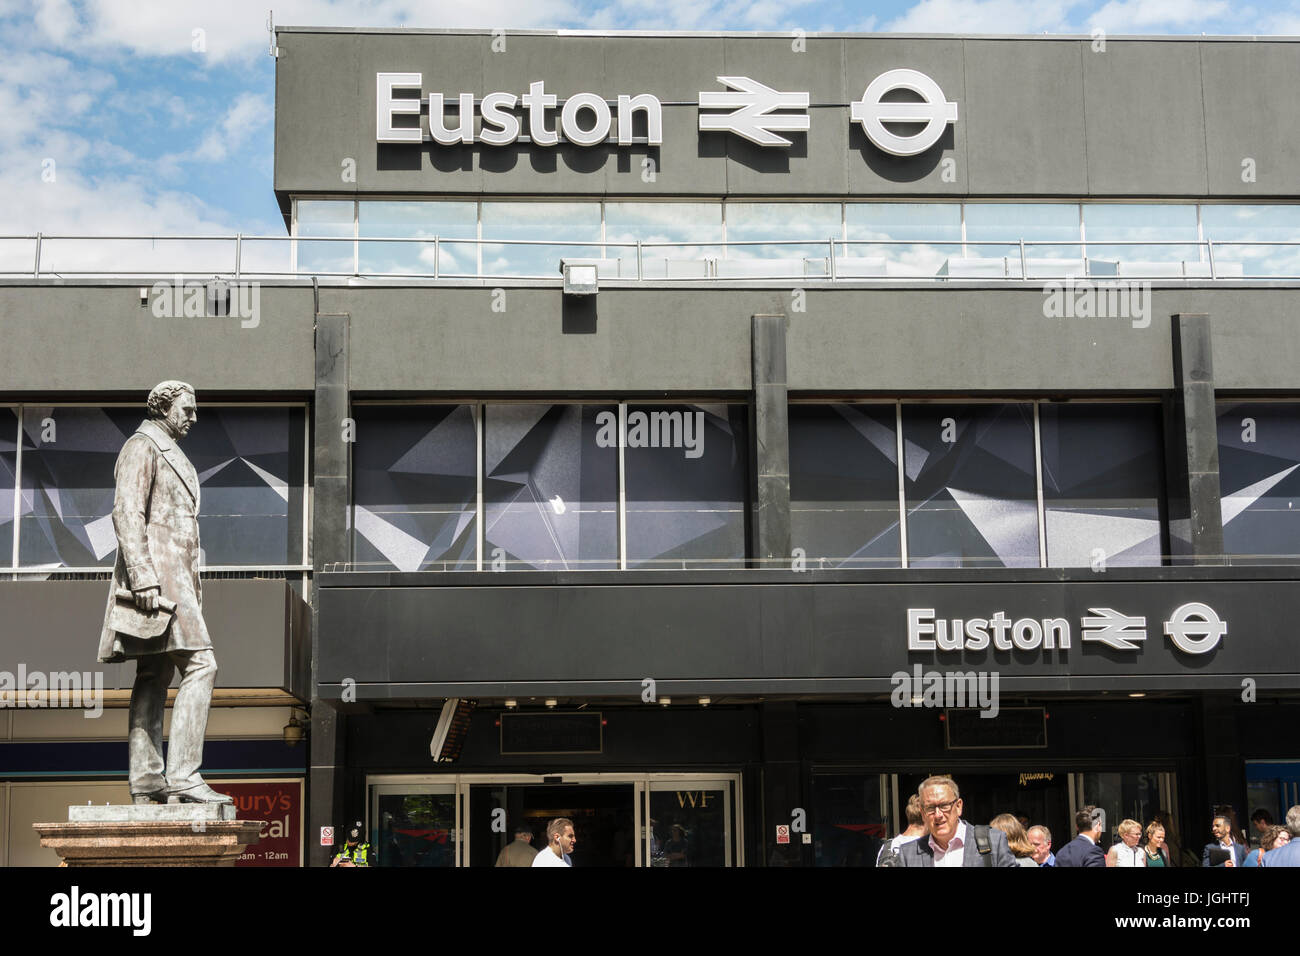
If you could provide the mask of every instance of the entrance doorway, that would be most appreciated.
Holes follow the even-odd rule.
[[[963,819],[972,824],[986,824],[999,814],[1010,813],[1027,822],[1026,826],[1045,825],[1052,833],[1054,846],[1061,847],[1074,836],[1068,774],[1033,770],[996,773],[978,773],[962,772],[956,776],[963,804]],[[900,803],[902,807],[927,775],[899,774]]]
[[[562,775],[496,774],[386,775],[368,777],[367,817],[378,866],[493,866],[501,850],[513,840],[513,829],[522,822],[533,834],[532,847],[543,850],[547,823],[558,816],[572,819],[577,840],[573,855],[574,865],[606,867],[719,867],[743,865],[741,774],[673,773],[579,773]]]
[[[501,849],[513,839],[513,832],[522,822],[533,832],[532,847],[539,850],[546,848],[548,822],[561,817],[572,820],[577,838],[573,858],[584,866],[611,867],[632,867],[636,865],[635,854],[634,788],[633,784],[576,785],[506,785],[490,784],[470,784],[469,797],[471,827],[478,821],[500,821],[490,832],[496,836],[471,840],[469,866],[493,866]]]

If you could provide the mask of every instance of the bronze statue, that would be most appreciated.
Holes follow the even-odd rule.
[[[194,467],[177,445],[197,419],[194,389],[184,382],[164,380],[151,391],[147,401],[148,417],[124,445],[115,467],[116,490],[112,518],[119,546],[99,648],[99,661],[113,663],[136,657],[137,669],[131,697],[129,732],[130,788],[134,803],[228,803],[232,799],[211,789],[198,773],[217,666],[202,612],[199,573],[199,481]],[[163,714],[168,686],[176,669],[182,674],[174,706],[165,776],[162,749]]]

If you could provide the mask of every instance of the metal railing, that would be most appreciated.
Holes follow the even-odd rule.
[[[595,259],[601,281],[692,283],[734,281],[1005,280],[1011,282],[1082,280],[1300,280],[1300,241],[1014,240],[783,239],[730,241],[613,241],[327,236],[94,236],[33,234],[0,236],[0,277],[43,279],[218,277],[245,280],[306,278],[438,280],[506,279],[559,281],[560,258]]]

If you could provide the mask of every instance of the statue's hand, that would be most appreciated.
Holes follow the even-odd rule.
[[[158,601],[160,593],[160,588],[156,586],[133,592],[136,606],[143,611],[151,613],[155,611],[158,607]]]

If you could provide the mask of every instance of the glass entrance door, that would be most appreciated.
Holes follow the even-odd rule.
[[[1144,828],[1160,814],[1166,828],[1166,844],[1177,866],[1182,857],[1182,837],[1178,822],[1170,810],[1175,805],[1172,773],[1154,772],[1086,772],[1072,774],[1074,810],[1090,805],[1101,808],[1107,814],[1100,844],[1104,849],[1119,841],[1118,826],[1124,819],[1133,819]],[[1072,825],[1068,831],[1071,839],[1075,832]]]
[[[650,867],[725,867],[734,865],[732,841],[732,786],[729,780],[682,779],[678,780],[651,780],[647,792],[645,859]]]
[[[460,826],[455,784],[403,783],[372,784],[370,795],[370,815],[369,836],[376,865],[384,867],[448,867],[457,865]]]

